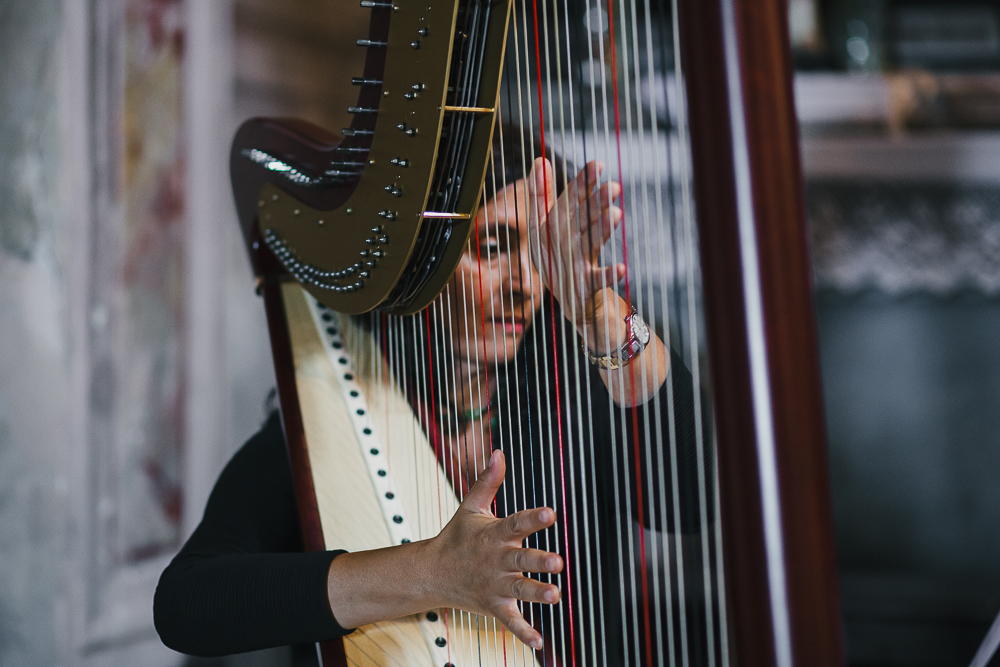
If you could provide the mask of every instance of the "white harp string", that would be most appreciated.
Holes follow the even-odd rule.
[[[612,664],[617,651],[625,664],[729,665],[714,445],[701,426],[708,411],[700,390],[702,355],[698,265],[676,0],[592,0],[578,6],[570,0],[514,0],[494,145],[481,207],[463,261],[479,267],[471,279],[452,280],[429,309],[415,316],[373,316],[368,344],[359,336],[344,338],[389,405],[396,389],[417,412],[410,443],[387,425],[383,447],[433,447],[435,457],[415,456],[414,484],[437,484],[439,465],[452,486],[419,493],[412,518],[416,539],[436,536],[451,517],[444,514],[447,492],[461,501],[484,469],[494,446],[507,452],[508,473],[501,489],[507,514],[547,504],[557,510],[558,524],[523,543],[563,555],[567,567],[561,575],[527,575],[560,586],[564,600],[558,605],[518,604],[526,620],[546,638],[542,655],[527,646],[512,654],[501,624],[466,611],[448,610],[443,622],[454,665]],[[649,346],[642,361],[607,373],[607,397],[598,374],[575,347],[581,343],[602,357],[617,351],[614,337],[628,313],[618,306],[603,309],[600,340],[581,323],[579,288],[552,282],[574,276],[575,254],[612,266],[625,265],[627,288],[623,294],[607,271],[592,273],[591,294],[612,290],[628,297],[665,346]],[[552,198],[528,198],[528,212],[508,196],[501,176],[518,170],[529,179],[541,138],[553,167]],[[690,365],[694,408],[694,463],[680,427],[691,417],[676,410],[673,359]],[[611,213],[591,215],[592,196],[608,181],[620,182],[622,219],[606,243],[596,239]],[[602,160],[604,171],[578,187],[587,206],[559,198],[589,161]],[[522,240],[547,250],[537,267],[520,252]],[[545,203],[553,214],[545,232],[529,221],[546,218]],[[663,366],[669,369],[662,389],[652,380]],[[696,484],[697,508],[689,501]]]

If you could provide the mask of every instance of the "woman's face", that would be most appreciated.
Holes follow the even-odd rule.
[[[453,350],[463,359],[477,366],[505,362],[513,359],[541,299],[541,282],[528,257],[528,229],[525,181],[519,180],[485,203],[477,213],[476,224],[467,247],[446,290],[440,298],[446,311],[450,311]]]

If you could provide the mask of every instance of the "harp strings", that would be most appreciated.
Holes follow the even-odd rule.
[[[600,157],[605,172],[582,186],[588,196],[609,179],[621,183],[622,222],[607,244],[595,236],[589,199],[577,210],[567,198],[542,233],[512,197],[487,187],[482,214],[465,255],[479,266],[473,281],[454,280],[428,310],[414,317],[382,316],[373,319],[371,360],[379,350],[387,365],[373,364],[378,384],[398,389],[418,411],[434,453],[460,501],[486,465],[495,442],[508,452],[508,513],[546,504],[557,508],[560,524],[528,540],[526,545],[563,554],[567,567],[561,575],[532,575],[561,587],[564,603],[554,606],[519,605],[528,621],[546,637],[542,656],[526,646],[517,655],[507,650],[507,632],[493,620],[481,644],[484,618],[464,611],[446,611],[447,645],[464,648],[454,664],[609,664],[609,635],[621,634],[624,664],[729,665],[719,525],[710,508],[719,504],[711,451],[715,443],[703,433],[697,262],[676,1],[648,0],[640,4],[598,0],[578,8],[567,0],[514,0],[496,145],[487,170],[495,184],[514,159],[527,179],[536,157],[558,160],[547,151],[545,139],[562,149],[553,190],[569,188],[577,169]],[[574,246],[585,258],[600,254],[610,266],[625,265],[621,294],[662,337],[668,353],[675,342],[692,376],[695,428],[697,549],[691,551],[681,533],[686,508],[672,370],[662,394],[644,395],[658,364],[631,364],[612,372],[606,403],[576,349],[579,306],[575,297],[557,305],[536,281],[573,274],[562,264]],[[414,507],[417,538],[436,535],[447,521],[443,500],[449,489],[436,487],[434,507]],[[617,506],[606,523],[597,514],[599,448],[610,448],[610,493]],[[582,328],[583,345],[607,356],[619,347],[610,334],[628,314],[616,306],[602,312],[604,337],[592,341]],[[550,250],[541,276],[512,258],[524,236]],[[540,221],[557,200],[529,200],[529,217]],[[617,287],[603,271],[588,276],[591,293]],[[692,625],[701,613],[708,653],[700,659]],[[413,470],[415,484],[429,484],[437,472],[424,456],[424,469]],[[597,442],[597,420],[611,420],[610,442]],[[480,226],[508,251],[499,253],[479,241]],[[501,332],[516,330],[518,322],[530,330],[518,345]],[[617,562],[617,591],[607,588],[609,561]],[[700,559],[697,586],[684,574]],[[485,420],[464,421],[460,416],[484,409]],[[384,447],[406,447],[407,443],[389,439],[388,416]],[[411,447],[425,446],[415,424]],[[538,154],[528,136],[543,138]],[[702,601],[687,608],[696,588]],[[607,616],[607,609],[621,609],[620,619]],[[646,350],[653,356],[663,353],[653,345]],[[510,284],[521,285],[520,299]]]

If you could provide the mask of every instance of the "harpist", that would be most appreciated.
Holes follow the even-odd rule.
[[[591,161],[559,194],[554,189],[565,180],[540,158],[525,178],[522,158],[506,145],[506,172],[497,169],[468,248],[438,305],[446,326],[434,347],[448,373],[420,377],[420,365],[396,366],[397,379],[430,441],[441,444],[438,458],[464,502],[436,537],[372,552],[304,552],[280,421],[274,414],[229,462],[216,484],[200,525],[161,577],[154,601],[155,625],[165,645],[185,653],[208,656],[326,640],[350,633],[352,628],[445,606],[494,616],[529,647],[571,642],[581,664],[637,664],[639,654],[660,649],[671,624],[686,623],[691,664],[701,664],[699,630],[706,622],[700,590],[700,554],[687,546],[715,515],[699,508],[697,479],[714,477],[697,463],[696,441],[712,442],[707,425],[697,434],[694,388],[689,370],[613,287],[624,277],[624,265],[601,266],[600,250],[622,216],[614,202],[621,186],[601,180],[602,165]],[[683,544],[688,560],[682,570],[664,568],[651,544]],[[567,573],[575,611],[557,616],[542,610],[570,602],[566,583],[558,586],[539,574]],[[551,472],[568,464],[593,483],[568,486]],[[417,327],[399,326],[404,346],[416,345]],[[573,617],[601,620],[571,627]],[[436,393],[410,389],[433,382]],[[645,625],[642,639],[625,629]],[[377,326],[376,318],[361,318],[361,326]]]

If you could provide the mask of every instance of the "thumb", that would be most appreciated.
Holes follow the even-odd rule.
[[[546,216],[555,203],[555,177],[552,165],[547,159],[539,157],[533,163],[531,173],[528,179],[529,209],[529,218],[539,221]]]
[[[487,468],[480,474],[477,480],[462,502],[462,506],[467,510],[492,515],[490,507],[497,492],[504,478],[505,472],[505,460],[503,452],[499,450],[494,450]]]

